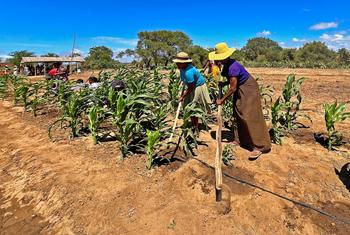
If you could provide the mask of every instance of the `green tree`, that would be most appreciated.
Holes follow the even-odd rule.
[[[43,57],[58,57],[60,56],[55,53],[47,53],[47,54],[40,56]]]
[[[206,62],[208,59],[208,53],[211,51],[209,50],[197,45],[194,46],[192,46],[188,49],[186,51],[193,60],[193,64],[199,68],[204,66]]]
[[[282,54],[282,59],[285,61],[294,61],[296,56],[296,53],[297,49],[293,48],[285,48],[287,49],[283,49]]]
[[[100,46],[96,47],[90,48],[89,54],[86,58],[85,66],[91,69],[99,69],[112,68],[114,67],[116,63],[117,62],[113,60],[113,52],[111,49],[104,46]]]
[[[314,42],[307,43],[301,48],[297,51],[296,56],[296,60],[300,63],[305,63],[311,66],[314,66],[318,64],[322,64],[326,67],[326,64],[335,60],[336,58],[336,53],[328,48],[325,43],[317,41],[312,41]]]
[[[338,53],[337,60],[338,58],[338,63],[342,65],[350,65],[350,51],[344,48],[343,48],[339,50]]]
[[[16,51],[9,54],[12,58],[9,59],[9,62],[15,65],[19,66],[23,57],[33,57],[34,55],[34,53],[33,52],[29,52],[29,51],[24,50],[22,51]]]
[[[121,59],[125,57],[127,57],[135,59],[137,56],[136,52],[135,51],[135,50],[130,49],[126,49],[126,50],[119,52],[116,56],[117,59]]]
[[[249,61],[254,61],[259,58],[260,61],[262,58],[266,58],[266,60],[270,62],[274,61],[278,61],[282,59],[282,47],[280,47],[278,43],[270,39],[261,37],[250,39],[249,39],[246,45],[241,49],[244,54],[245,59]]]
[[[245,53],[241,50],[237,49],[239,50],[237,50],[233,53],[232,58],[238,61],[239,61],[243,62],[245,59]],[[211,51],[213,51],[212,49]]]
[[[163,30],[159,31],[147,31],[138,33],[138,42],[136,52],[146,66],[146,67],[150,67],[152,63],[156,66],[160,64],[164,64],[166,66],[174,56],[177,53],[181,51],[185,51],[192,46],[192,41],[185,33],[178,31],[170,31]]]

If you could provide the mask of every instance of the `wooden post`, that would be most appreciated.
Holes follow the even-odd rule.
[[[218,124],[216,135],[217,147],[216,151],[215,164],[215,172],[216,184],[215,188],[216,196],[216,202],[220,202],[222,199],[222,149],[222,105],[218,105],[218,114],[217,118]],[[221,99],[223,95],[222,92],[222,87],[219,83],[219,99]]]

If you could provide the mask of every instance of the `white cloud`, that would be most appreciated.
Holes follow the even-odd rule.
[[[308,41],[305,39],[299,39],[295,37],[293,39],[292,37],[292,42],[298,43],[302,43]]]
[[[338,23],[336,22],[323,22],[316,24],[310,27],[310,30],[323,30],[332,28],[336,28],[338,27]]]
[[[258,32],[257,35],[260,36],[265,37],[271,35],[271,32],[268,30],[263,30],[262,32]]]
[[[325,33],[320,36],[320,40],[325,43],[330,48],[336,50],[341,48],[345,48],[350,49],[350,35],[338,33],[332,34],[330,34]]]
[[[92,38],[93,40],[93,41],[101,43],[111,42],[112,43],[121,44],[129,46],[133,46],[133,47],[137,45],[138,39],[128,39],[117,37],[103,36],[100,36]]]
[[[13,57],[5,54],[0,54],[0,62],[5,61],[8,59],[12,58]]]

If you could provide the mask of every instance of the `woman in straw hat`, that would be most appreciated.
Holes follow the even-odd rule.
[[[192,64],[192,60],[187,53],[183,52],[179,52],[173,61],[177,66],[180,71],[180,76],[181,80],[187,87],[187,88],[179,99],[179,102],[184,102],[184,106],[192,102],[200,106],[204,111],[209,112],[210,110],[209,104],[211,103],[208,90],[204,78],[201,74]],[[199,123],[197,117],[191,117],[191,121],[194,127],[198,130]]]
[[[221,85],[229,85],[229,89],[226,95],[221,99],[217,100],[217,104],[222,105],[233,94],[234,110],[234,115],[237,121],[238,141],[234,141],[235,144],[239,144],[251,151],[250,158],[252,160],[256,159],[263,153],[268,153],[271,149],[271,142],[266,124],[264,118],[262,110],[259,89],[259,87],[256,81],[242,65],[230,57],[236,49],[227,47],[229,46],[225,43],[220,43],[216,45],[214,52],[209,53],[209,60],[215,60],[219,65],[223,65],[222,76],[227,78],[227,81]]]

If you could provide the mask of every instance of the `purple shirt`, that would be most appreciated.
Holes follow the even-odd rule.
[[[236,61],[232,59],[230,59],[229,63],[223,67],[223,70],[221,75],[227,78],[236,77],[238,80],[238,85],[242,85],[250,76],[249,72],[239,63]]]

